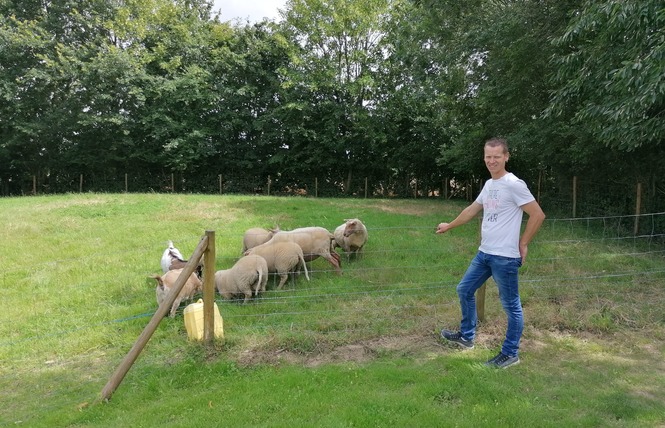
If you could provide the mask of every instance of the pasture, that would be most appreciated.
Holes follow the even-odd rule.
[[[67,195],[0,199],[2,272],[0,290],[3,306],[0,317],[0,426],[63,427],[244,426],[662,426],[665,422],[665,252],[660,230],[639,238],[631,235],[629,218],[566,219],[549,217],[530,246],[520,285],[526,320],[519,365],[500,371],[486,369],[481,364],[497,352],[506,325],[493,282],[488,282],[484,322],[479,327],[476,349],[464,352],[440,342],[437,331],[458,326],[459,312],[455,286],[477,249],[480,225],[474,221],[443,236],[433,233],[438,222],[452,220],[466,204],[461,201],[299,198],[150,194],[73,194]],[[283,230],[316,225],[332,230],[347,218],[362,218],[370,234],[363,258],[349,262],[342,256],[342,276],[321,258],[310,263],[311,281],[300,276],[276,291],[271,277],[266,294],[246,305],[216,298],[224,320],[225,340],[210,347],[187,341],[181,306],[175,318],[165,318],[109,402],[99,401],[99,393],[156,310],[155,281],[148,276],[160,273],[160,257],[170,239],[188,258],[207,229],[215,231],[217,269],[229,268],[240,254],[242,234],[247,228],[280,226]]]

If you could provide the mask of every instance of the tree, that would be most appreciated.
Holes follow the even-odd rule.
[[[305,165],[304,173],[330,174],[330,180],[339,180],[338,171],[345,171],[345,189],[349,189],[353,175],[371,172],[367,159],[376,158],[376,136],[370,133],[374,128],[370,126],[372,111],[376,104],[375,73],[383,57],[382,42],[384,24],[389,4],[388,0],[358,0],[351,2],[344,0],[289,0],[282,27],[285,38],[293,43],[291,63],[286,72],[284,84],[288,91],[283,113],[293,119],[300,117],[299,123],[290,120],[288,134],[288,152],[283,165]]]
[[[665,138],[665,35],[665,9],[661,1],[649,0],[634,2],[607,0],[585,2],[584,6],[573,18],[563,34],[554,40],[555,45],[566,50],[564,54],[555,56],[554,63],[558,70],[555,80],[558,85],[547,113],[553,116],[570,114],[575,125],[585,128],[606,146],[624,151],[631,151],[643,146],[660,146]]]

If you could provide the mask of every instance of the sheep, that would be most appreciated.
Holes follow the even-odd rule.
[[[275,232],[279,231],[279,227],[276,225],[274,229],[254,228],[249,229],[244,233],[243,238],[243,245],[241,253],[244,254],[248,250],[258,245],[260,245],[270,240],[273,236]]]
[[[222,297],[226,299],[231,299],[236,295],[242,294],[245,296],[244,303],[246,303],[251,299],[252,295],[258,296],[259,292],[265,292],[268,275],[268,266],[266,261],[263,257],[255,255],[249,255],[240,258],[230,269],[218,270],[215,274],[215,284],[216,288]]]
[[[158,305],[161,305],[168,295],[183,270],[184,269],[172,269],[161,275],[155,275],[149,276],[157,281],[156,292],[156,297]],[[202,282],[196,274],[192,273],[185,283],[179,294],[173,303],[170,310],[170,317],[174,317],[177,309],[182,301],[192,299],[195,294],[202,292],[203,286]]]
[[[185,268],[184,267],[188,261],[184,257],[178,249],[174,247],[173,242],[169,240],[168,245],[163,254],[161,260],[161,266],[164,274],[170,270],[179,269]],[[203,267],[202,259],[197,266],[196,271],[197,276],[200,278],[202,277]]]
[[[288,278],[289,272],[295,272],[301,263],[308,281],[309,277],[302,249],[299,245],[293,242],[272,242],[272,240],[246,251],[245,256],[254,255],[263,257],[267,264],[269,272],[276,272],[280,277],[280,281],[277,288],[281,289]]]
[[[341,262],[340,257],[334,250],[333,244],[334,240],[334,235],[326,229],[322,227],[304,227],[286,231],[277,231],[269,242],[296,242],[302,249],[305,261],[311,261],[319,257],[323,257],[336,269],[337,273],[341,274]]]
[[[351,219],[345,219],[345,223],[337,227],[334,232],[335,242],[335,247],[341,247],[349,260],[352,254],[355,255],[356,260],[357,259],[362,256],[363,247],[368,240],[368,234],[365,226],[362,221],[356,218]]]

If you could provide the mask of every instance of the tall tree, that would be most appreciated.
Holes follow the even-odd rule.
[[[565,50],[564,54],[557,56],[554,63],[557,68],[556,81],[559,85],[554,94],[548,113],[553,114],[571,113],[575,125],[586,129],[595,135],[604,145],[624,151],[631,151],[643,146],[661,146],[665,138],[665,9],[662,1],[652,0],[633,2],[606,0],[602,1],[587,1],[581,9],[573,18],[563,34],[554,40],[555,44]]]
[[[377,148],[369,125],[373,107],[376,103],[374,75],[382,59],[382,38],[389,5],[388,0],[289,0],[282,29],[287,38],[295,43],[292,61],[285,78],[285,86],[290,89],[287,107],[294,111],[292,118],[301,117],[300,123],[293,123],[294,127],[289,130],[288,142],[289,164],[306,165],[309,174],[326,172],[339,179],[337,171],[345,171],[347,190],[354,175],[369,172],[367,160],[375,157]]]

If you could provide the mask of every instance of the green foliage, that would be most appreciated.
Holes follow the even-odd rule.
[[[554,58],[557,69],[556,79],[560,86],[556,89],[549,114],[571,114],[575,123],[593,133],[598,141],[609,147],[624,151],[632,151],[642,146],[661,145],[665,136],[665,125],[663,119],[665,92],[663,73],[665,66],[665,10],[661,2],[654,0],[635,2],[609,1],[590,1],[572,18],[564,33],[554,40],[556,45],[565,50],[565,54]]]
[[[663,156],[663,9],[656,0],[638,2],[565,0],[494,1],[366,0],[341,1],[289,0],[281,21],[233,26],[211,15],[210,1],[132,0],[117,2],[94,0],[21,1],[5,0],[0,5],[0,158],[0,194],[28,194],[35,187],[38,194],[71,191],[82,173],[93,190],[118,191],[124,174],[135,177],[142,190],[174,190],[160,178],[176,174],[187,191],[211,192],[210,182],[219,175],[249,177],[243,191],[256,192],[269,180],[293,193],[308,186],[305,177],[319,177],[323,193],[361,194],[363,178],[375,183],[376,193],[405,196],[420,188],[423,195],[439,189],[446,178],[457,185],[456,192],[488,176],[480,156],[483,139],[498,135],[507,137],[511,145],[510,170],[531,183],[547,177],[612,177],[632,188],[636,182],[649,183],[654,196],[661,192],[662,164],[649,161]],[[615,195],[599,208],[623,205],[622,195]],[[555,193],[566,183],[550,179]]]

